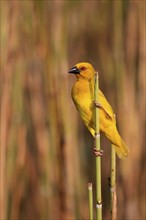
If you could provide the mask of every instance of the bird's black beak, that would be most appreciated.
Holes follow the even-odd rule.
[[[67,72],[70,73],[75,74],[79,74],[81,72],[79,70],[76,66],[72,68]]]

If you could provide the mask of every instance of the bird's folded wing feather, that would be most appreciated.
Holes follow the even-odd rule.
[[[103,109],[109,118],[113,120],[115,119],[115,115],[112,109],[112,108],[105,97],[101,90],[99,90],[99,101]]]

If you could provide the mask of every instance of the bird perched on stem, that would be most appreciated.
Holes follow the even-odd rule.
[[[96,72],[91,64],[84,62],[76,64],[73,68],[69,69],[69,73],[74,74],[77,78],[77,80],[73,86],[71,94],[72,96],[73,101],[77,109],[78,110],[83,121],[93,136],[94,138],[95,134],[95,107],[99,107],[99,126],[100,130],[111,142],[117,154],[120,159],[123,159],[128,156],[129,151],[126,145],[120,136],[117,130],[116,125],[115,115],[110,105],[104,95],[100,89],[98,94],[99,98],[99,103],[95,103],[94,100],[94,77]]]

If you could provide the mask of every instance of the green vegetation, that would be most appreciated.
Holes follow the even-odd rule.
[[[93,220],[93,192],[92,183],[88,183],[88,191],[89,205],[89,219],[92,220]]]
[[[101,186],[101,157],[99,156],[97,157],[96,158],[96,218],[97,220],[101,220],[102,218],[102,203]],[[99,121],[99,108],[95,108],[95,140],[95,147],[98,151],[102,150],[100,148],[100,138]],[[95,77],[95,82],[94,95],[94,99],[96,103],[99,103],[98,91],[99,89],[99,79],[98,72],[96,72]]]

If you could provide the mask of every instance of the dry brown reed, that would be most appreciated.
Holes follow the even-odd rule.
[[[100,86],[117,113],[117,121],[120,132],[130,149],[130,157],[125,161],[117,164],[118,168],[117,181],[119,182],[118,189],[118,203],[119,207],[118,216],[122,219],[142,219],[145,213],[144,198],[144,176],[143,169],[145,161],[144,152],[145,103],[144,99],[145,89],[145,78],[144,74],[145,66],[145,23],[146,19],[144,1],[91,1],[64,1],[1,1],[0,13],[1,17],[0,23],[1,33],[0,45],[1,55],[1,94],[1,109],[0,124],[1,128],[0,149],[0,184],[1,188],[0,197],[0,219],[75,219],[79,218],[86,219],[88,215],[88,199],[86,187],[89,177],[95,178],[91,154],[87,144],[91,145],[92,139],[86,131],[76,112],[70,97],[70,91],[73,83],[67,73],[69,67],[80,61],[90,61],[102,75],[100,82]],[[109,195],[106,191],[107,185],[103,180],[103,199],[106,203],[103,212],[103,218],[108,218],[109,208]],[[109,174],[108,157],[103,158],[104,181]],[[108,153],[109,144],[102,140],[106,149]]]

